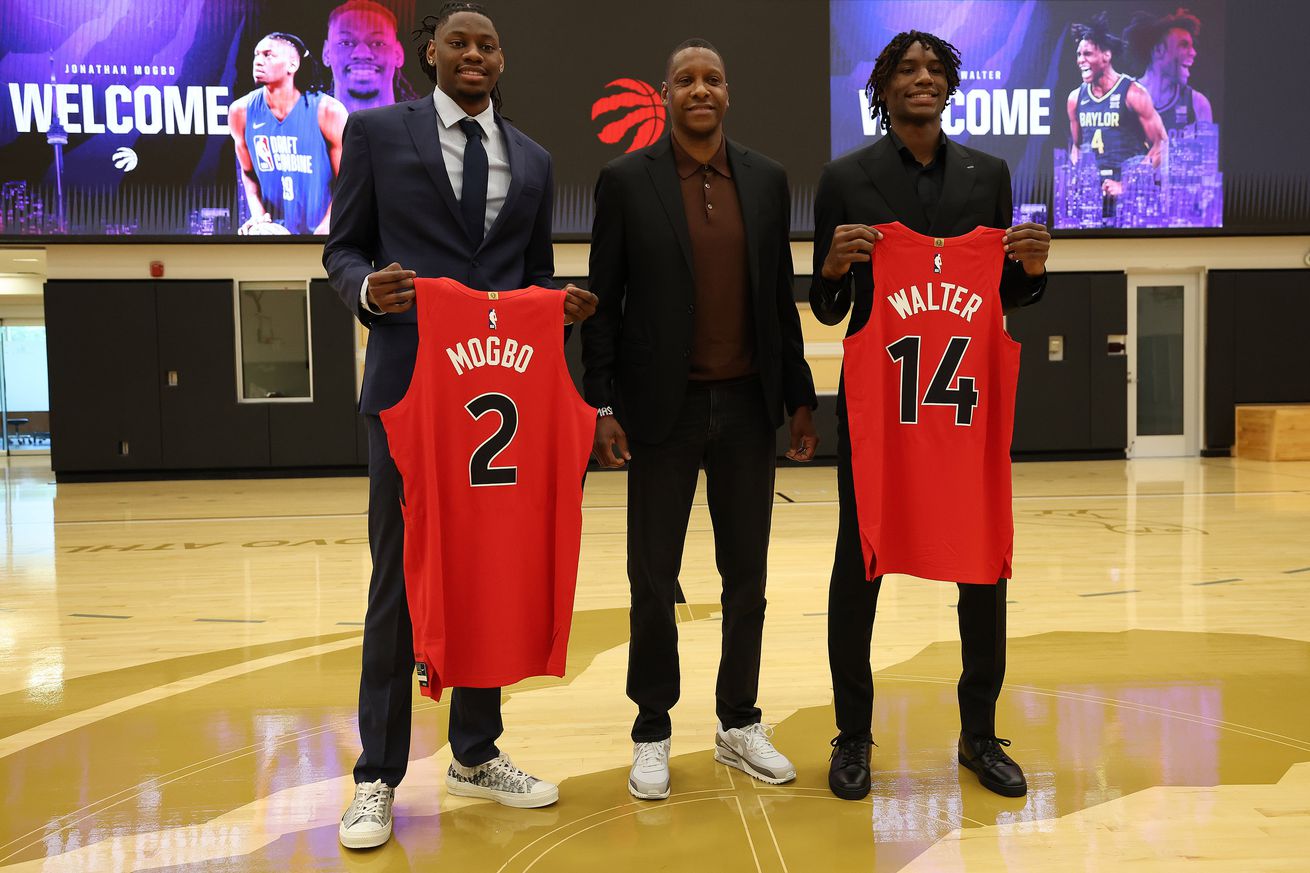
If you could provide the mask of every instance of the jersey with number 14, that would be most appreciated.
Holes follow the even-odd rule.
[[[596,411],[581,400],[568,373],[563,350],[563,292],[539,287],[499,292],[474,291],[451,279],[415,279],[419,344],[413,377],[404,399],[381,413],[392,455],[402,479],[405,579],[421,693],[439,699],[442,687],[499,687],[536,675],[563,676],[579,558],[583,477],[592,443]]]
[[[964,583],[991,584],[1010,576],[1013,535],[1010,452],[1020,348],[1004,329],[999,287],[1004,259],[1002,230],[980,227],[960,237],[934,239],[894,223],[876,226],[883,233],[873,252],[874,301],[867,325],[845,340],[844,372],[856,507],[868,579],[890,572]]]

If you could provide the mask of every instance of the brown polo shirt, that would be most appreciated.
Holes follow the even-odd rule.
[[[688,154],[671,135],[672,144],[690,238],[694,284],[694,324],[689,379],[703,381],[738,378],[756,372],[754,332],[749,299],[749,277],[745,229],[739,200],[726,153],[726,138],[708,164],[702,164]]]

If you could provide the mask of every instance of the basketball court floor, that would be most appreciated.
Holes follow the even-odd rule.
[[[781,470],[778,478],[760,701],[779,746],[799,767],[794,784],[768,787],[713,762],[713,688],[720,634],[717,579],[703,498],[694,512],[681,582],[689,602],[679,609],[684,695],[673,715],[673,794],[666,802],[635,802],[626,791],[632,706],[624,695],[628,598],[624,564],[624,475],[604,472],[588,478],[582,560],[567,677],[531,680],[505,690],[503,749],[528,771],[561,784],[557,806],[527,811],[446,796],[446,704],[415,696],[412,765],[397,794],[395,836],[383,849],[355,852],[337,845],[337,822],[352,793],[351,767],[358,751],[354,708],[368,572],[365,478],[53,485],[47,457],[9,459],[3,481],[3,597],[0,602],[0,873],[24,871],[683,871],[1310,871],[1310,463],[1216,459],[1020,464],[1014,466],[1016,541],[1009,619],[1009,669],[997,727],[1028,774],[1029,795],[1011,800],[988,793],[954,763],[959,652],[953,586],[894,576],[883,588],[872,656],[877,686],[872,796],[864,802],[837,801],[825,787],[832,717],[825,648],[827,582],[837,515],[834,467]],[[503,518],[506,548],[513,547],[515,521]]]

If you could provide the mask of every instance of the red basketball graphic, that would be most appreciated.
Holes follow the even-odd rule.
[[[621,112],[616,120],[610,121],[597,134],[598,139],[607,144],[619,143],[635,127],[635,133],[624,152],[631,152],[651,144],[662,134],[665,126],[666,113],[658,91],[646,82],[628,78],[621,78],[607,83],[606,88],[620,88],[619,92],[605,96],[593,103],[591,116],[593,121],[602,115]]]

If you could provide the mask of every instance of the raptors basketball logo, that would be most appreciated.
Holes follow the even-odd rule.
[[[606,88],[620,88],[618,92],[601,98],[594,102],[591,109],[591,119],[596,120],[599,116],[614,113],[618,119],[608,122],[597,134],[597,138],[605,144],[617,144],[636,128],[624,153],[632,152],[651,144],[661,136],[665,127],[666,111],[657,89],[644,81],[628,78],[621,78],[607,83]]]

